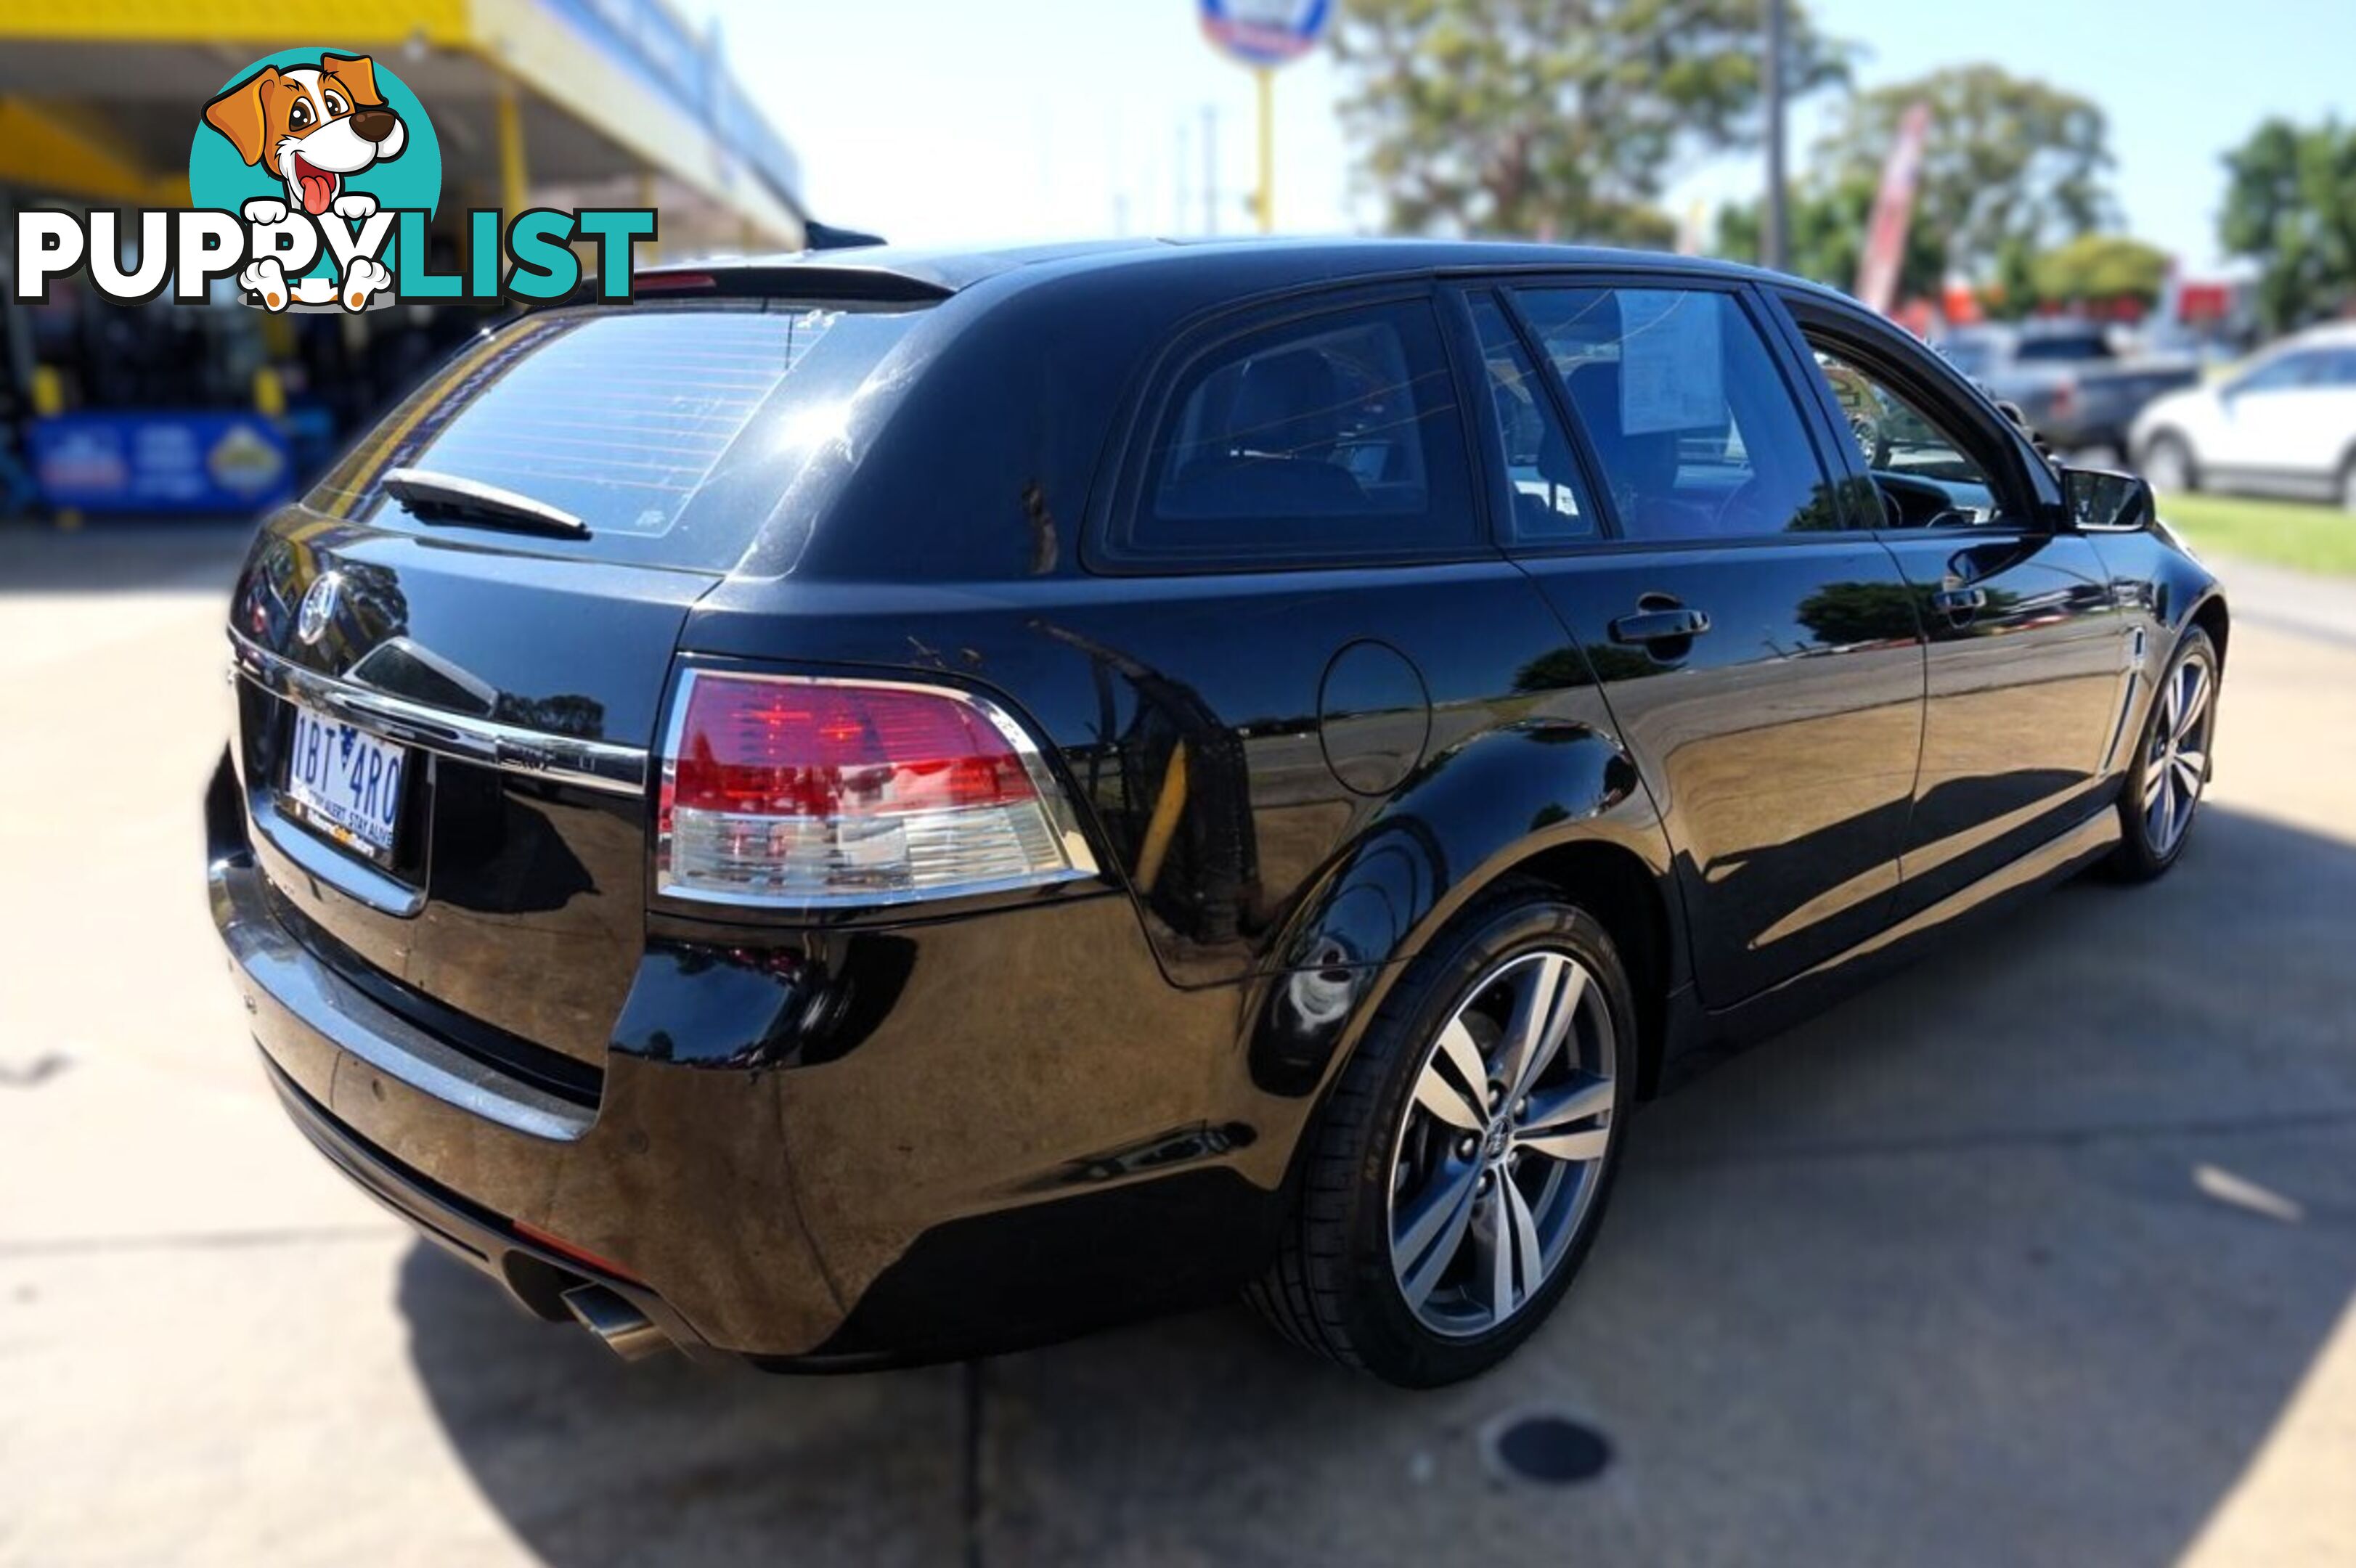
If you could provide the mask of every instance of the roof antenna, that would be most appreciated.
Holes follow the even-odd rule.
[[[887,241],[881,235],[833,226],[812,219],[805,222],[805,249],[812,251],[885,245]]]

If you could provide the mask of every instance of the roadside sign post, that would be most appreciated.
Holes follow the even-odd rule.
[[[1264,65],[1254,68],[1257,80],[1258,180],[1255,198],[1256,215],[1259,231],[1265,234],[1273,230],[1274,181],[1275,176],[1273,123],[1274,67]]]
[[[1267,234],[1274,229],[1275,157],[1274,153],[1274,75],[1277,68],[1301,57],[1315,46],[1330,19],[1333,0],[1199,0],[1201,24],[1205,36],[1223,52],[1253,70],[1257,87],[1258,182],[1253,204],[1259,231]]]

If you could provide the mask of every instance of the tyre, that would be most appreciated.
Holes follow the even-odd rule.
[[[2339,477],[2337,491],[2340,509],[2356,514],[2356,453],[2351,453],[2343,464]]]
[[[2188,443],[2172,432],[2161,432],[2147,443],[2138,466],[2142,475],[2156,491],[2174,493],[2196,492],[2200,487],[2200,472]]]
[[[2119,803],[2123,837],[2109,864],[2125,880],[2147,880],[2165,873],[2183,850],[2210,773],[2220,670],[2214,645],[2205,632],[2196,626],[2186,631],[2153,699]]]
[[[1280,1330],[1309,1349],[1404,1387],[1432,1387],[1472,1377],[1501,1362],[1543,1322],[1583,1260],[1605,1206],[1633,1099],[1638,1036],[1631,984],[1609,934],[1596,920],[1546,884],[1517,880],[1483,896],[1411,964],[1375,1018],[1309,1137],[1296,1203],[1277,1261],[1248,1296]]]

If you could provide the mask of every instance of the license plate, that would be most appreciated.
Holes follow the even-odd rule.
[[[295,704],[283,800],[293,815],[317,832],[380,864],[391,863],[399,817],[405,754],[401,747],[347,722]]]

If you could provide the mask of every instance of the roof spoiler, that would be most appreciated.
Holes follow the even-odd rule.
[[[805,222],[806,249],[812,251],[823,251],[881,246],[888,243],[883,237],[868,232],[833,226],[812,219]]]
[[[862,266],[849,261],[839,265],[823,262],[731,262],[644,269],[633,275],[634,293],[640,298],[778,298],[923,304],[948,299],[956,291],[943,283],[880,266]]]

